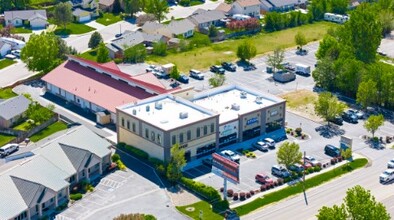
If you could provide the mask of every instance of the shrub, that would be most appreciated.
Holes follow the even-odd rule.
[[[114,61],[116,64],[119,64],[123,62],[124,61],[120,58],[115,58]]]
[[[338,163],[339,162],[342,162],[342,157],[341,156],[337,158]]]
[[[69,195],[70,199],[71,200],[72,200],[76,201],[81,199],[82,198],[82,194],[80,193],[74,193],[76,194],[71,194]]]
[[[250,198],[251,196],[251,195],[248,191],[246,194],[246,198]]]
[[[149,155],[148,153],[144,151],[129,145],[124,145],[120,143],[116,146],[119,148],[127,152],[140,159],[147,160],[149,159]]]
[[[284,181],[282,178],[279,178],[277,179],[278,185],[283,185]]]
[[[119,154],[113,154],[111,158],[114,163],[115,161],[115,163],[120,160],[120,158]]]
[[[302,128],[299,127],[295,129],[295,131],[298,136],[301,136],[302,134]]]
[[[245,200],[245,198],[246,194],[243,192],[242,192],[238,195],[240,195],[240,199],[241,201]]]
[[[320,172],[322,168],[320,166],[316,166],[315,168],[314,166],[314,172]]]
[[[250,194],[253,195],[255,194],[255,191],[254,190],[250,190]]]
[[[234,193],[233,196],[233,200],[238,200],[238,193]]]
[[[121,170],[125,170],[126,168],[126,167],[121,160],[117,160],[119,161],[116,161],[117,167]]]
[[[157,166],[156,165],[156,170],[159,174],[160,175],[164,176],[166,173],[166,167],[162,164]]]
[[[214,212],[221,212],[229,208],[229,202],[226,200],[222,200],[218,202],[212,204],[212,209],[213,207]]]
[[[221,197],[218,191],[212,187],[204,184],[185,177],[182,177],[180,181],[185,187],[191,190],[196,192],[207,199],[208,201],[219,200],[217,201],[221,200]]]
[[[277,181],[275,181],[273,182],[274,186],[278,186],[279,185]]]
[[[284,179],[284,183],[290,182],[292,179],[291,177],[287,177]]]
[[[233,195],[233,191],[234,190],[231,189],[227,190],[227,195],[228,197],[232,197]]]
[[[266,185],[261,185],[260,188],[261,193],[262,192],[266,190],[267,189]]]
[[[305,170],[305,175],[308,175],[310,173],[309,170]]]
[[[153,46],[153,54],[159,56],[166,56],[167,54],[167,44],[162,42],[158,42],[160,43],[155,43]]]
[[[314,172],[314,168],[312,167],[310,168],[309,168],[306,170],[310,173],[313,173]]]
[[[165,165],[163,161],[157,158],[151,157],[153,158],[149,158],[148,161],[152,164],[157,167],[157,166],[161,165]]]
[[[330,161],[331,165],[335,165],[336,163],[336,159],[334,158],[333,157]]]

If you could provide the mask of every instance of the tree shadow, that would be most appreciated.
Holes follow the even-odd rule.
[[[345,130],[341,129],[340,127],[336,125],[331,125],[331,124],[329,125],[323,125],[316,128],[315,127],[316,132],[317,132],[323,137],[327,138],[331,138],[337,136],[343,135],[345,134]]]

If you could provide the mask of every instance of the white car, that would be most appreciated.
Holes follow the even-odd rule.
[[[353,109],[350,109],[347,111],[357,116],[358,119],[364,119],[365,117],[364,113],[362,111]]]
[[[320,162],[313,157],[311,156],[305,156],[305,158],[304,158],[306,162],[310,163],[311,164],[313,165],[311,166],[316,166],[320,164]]]
[[[388,169],[386,170],[379,176],[380,182],[384,183],[389,182],[394,179],[394,169]]]
[[[230,150],[223,150],[222,152],[221,150],[221,155],[223,155],[225,157],[229,158],[230,160],[235,162],[238,163],[240,162],[240,156],[232,151]]]
[[[394,159],[392,159],[388,162],[387,167],[390,168],[394,168]]]
[[[269,138],[265,138],[264,141],[267,145],[269,149],[275,149],[275,141],[273,139]]]
[[[257,149],[265,152],[268,151],[268,147],[266,143],[263,141],[260,140],[258,141],[253,144],[253,147]]]

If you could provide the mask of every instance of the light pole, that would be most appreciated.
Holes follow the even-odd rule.
[[[303,173],[303,190],[304,198],[307,206],[308,204],[308,202],[305,189],[305,171],[306,173],[305,166],[305,161],[306,163],[305,159],[306,155],[306,151],[304,151],[303,164],[304,168]]]

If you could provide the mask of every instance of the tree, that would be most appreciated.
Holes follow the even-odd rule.
[[[324,206],[320,209],[318,214],[315,216],[320,220],[358,220],[362,219],[369,220],[376,219],[383,220],[390,220],[390,215],[387,211],[385,206],[381,203],[376,201],[375,197],[371,195],[370,191],[365,189],[358,185],[354,187],[347,190],[346,195],[343,203],[339,206],[335,206],[331,208]]]
[[[384,121],[384,119],[383,115],[379,114],[380,115],[373,115],[369,116],[367,120],[365,121],[364,126],[364,127],[367,131],[372,133],[372,137],[374,137],[375,132],[377,131],[379,127],[383,125]]]
[[[135,63],[144,62],[145,59],[147,55],[147,53],[146,49],[144,45],[139,44],[125,50],[124,52],[124,56],[123,58],[125,62]]]
[[[322,58],[324,59],[318,61],[316,69],[312,72],[312,76],[315,81],[317,86],[321,87],[326,90],[330,90],[336,87],[336,80],[337,72],[334,65],[334,61],[332,59],[328,58]]]
[[[365,108],[376,102],[377,96],[377,87],[376,82],[371,79],[367,80],[369,81],[364,81],[360,83],[358,88],[357,95],[357,102],[359,103]]]
[[[154,15],[154,16],[158,21],[159,23],[164,19],[166,18],[166,13],[168,13],[169,9],[168,4],[166,0],[148,0],[146,3],[146,12]]]
[[[158,42],[153,45],[153,52],[151,52],[155,55],[162,56],[166,56],[167,54],[167,44],[163,42]]]
[[[340,47],[338,41],[332,36],[327,34],[327,36],[326,34],[321,42],[320,42],[318,50],[316,53],[316,57],[321,60],[322,59],[328,57],[334,60],[338,58],[340,51]]]
[[[68,46],[66,42],[61,38],[60,37],[56,37],[57,43],[59,49],[58,51],[58,55],[57,57],[62,60],[66,60],[67,59],[67,55],[71,55],[70,54],[74,55],[78,54],[78,53],[75,48],[71,47],[73,46]]]
[[[341,150],[341,155],[344,159],[348,159],[352,158],[352,149],[350,148],[348,148],[344,150]]]
[[[298,32],[295,36],[295,41],[297,46],[298,45],[300,48],[301,51],[302,49],[302,47],[307,44],[307,41],[304,34],[302,32]]]
[[[54,105],[49,105],[45,108],[40,105],[37,101],[34,101],[30,103],[28,109],[26,110],[26,114],[28,118],[34,121],[34,125],[38,125],[48,120],[54,115],[53,111],[54,109]]]
[[[218,35],[218,31],[216,27],[213,25],[212,24],[209,28],[209,32],[208,36],[211,37],[216,37]]]
[[[275,73],[278,69],[280,69],[282,68],[282,64],[284,59],[284,50],[280,48],[276,48],[273,53],[273,54],[268,55],[267,62],[268,65],[272,67],[273,67]]]
[[[51,32],[42,32],[40,35],[32,34],[29,39],[29,40],[23,48],[21,52],[21,59],[26,65],[29,70],[34,71],[40,71],[46,73],[53,69],[55,67],[60,64],[61,60],[59,58],[59,52],[58,37]]]
[[[185,150],[180,148],[180,145],[177,143],[172,146],[171,151],[171,159],[169,163],[167,168],[167,172],[166,176],[170,182],[174,183],[179,180],[182,176],[182,174],[181,170],[186,164],[185,154]]]
[[[63,25],[63,28],[66,29],[67,24],[73,21],[73,16],[71,8],[71,4],[61,2],[56,5],[55,4],[54,15],[54,19],[56,24],[59,25]]]
[[[342,15],[346,14],[347,9],[348,11],[349,1],[347,0],[331,0],[331,8],[333,13],[340,14],[344,14]]]
[[[99,44],[103,42],[103,39],[100,33],[96,31],[91,35],[88,45],[89,48],[97,48],[95,47],[99,46]]]
[[[130,16],[134,16],[134,14],[141,10],[141,1],[139,0],[125,0],[123,1],[124,5],[124,9],[125,13],[129,14]]]
[[[180,72],[178,70],[177,66],[175,65],[172,69],[170,73],[170,77],[176,80],[180,77]]]
[[[283,164],[287,167],[295,163],[299,163],[302,157],[302,153],[298,144],[293,142],[284,142],[279,148],[277,152],[277,160],[279,164]]]
[[[97,62],[102,63],[108,62],[109,60],[109,52],[104,43],[100,43],[100,44],[97,51]]]
[[[14,7],[18,9],[26,9],[27,5],[28,7],[30,3],[30,0],[14,0]],[[8,0],[4,0],[6,1]]]
[[[393,10],[389,10],[385,9],[386,10],[381,10],[379,14],[380,23],[382,24],[382,33],[383,35],[390,34],[391,31],[394,30],[394,14]]]
[[[328,123],[329,125],[329,121],[334,119],[337,116],[343,112],[346,106],[346,105],[338,100],[337,97],[333,96],[330,92],[323,92],[319,94],[318,99],[315,104],[315,113],[325,119]]]
[[[224,74],[214,74],[214,76],[209,79],[209,85],[215,88],[223,85],[226,79]]]
[[[248,61],[252,58],[256,56],[257,49],[256,48],[251,42],[252,41],[245,41],[239,45],[237,49],[237,57],[241,59],[241,61]]]
[[[122,9],[121,5],[120,0],[114,0],[112,9],[112,13],[117,14],[119,14],[122,10]]]

